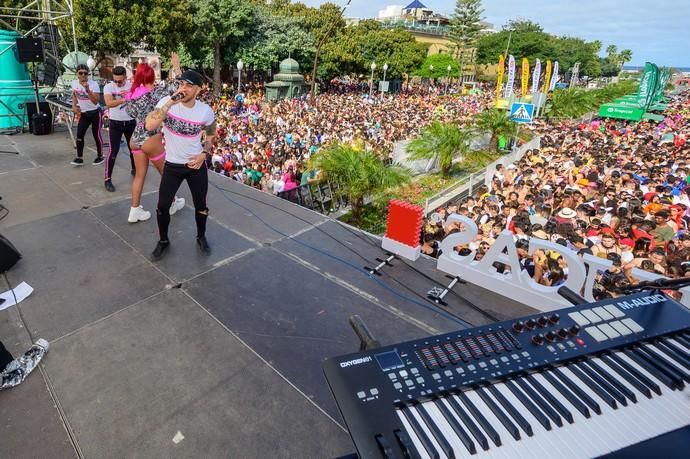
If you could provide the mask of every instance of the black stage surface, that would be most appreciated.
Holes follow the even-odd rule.
[[[346,319],[358,313],[383,345],[532,313],[532,309],[471,285],[458,285],[442,312],[424,298],[431,286],[449,283],[432,260],[424,258],[414,263],[398,261],[380,277],[370,278],[361,269],[385,254],[376,239],[333,220],[219,176],[212,177],[208,200],[211,213],[207,234],[214,253],[206,258],[195,250],[193,208],[185,185],[181,192],[189,204],[171,219],[171,251],[161,263],[148,260],[156,241],[155,219],[132,225],[126,222],[129,205],[129,164],[122,153],[113,180],[118,192],[109,194],[102,186],[103,166],[70,167],[74,152],[65,131],[42,137],[28,135],[0,136],[0,150],[17,150],[19,155],[0,153],[0,195],[11,212],[0,224],[0,230],[25,256],[8,274],[13,285],[26,280],[36,291],[19,306],[0,311],[0,339],[17,355],[40,336],[51,341],[50,351],[37,371],[20,387],[0,393],[0,458],[124,457],[330,458],[354,451],[319,367],[325,357],[356,351],[359,344]],[[143,207],[154,211],[158,175],[150,168]],[[92,149],[86,153],[87,164],[95,157]]]

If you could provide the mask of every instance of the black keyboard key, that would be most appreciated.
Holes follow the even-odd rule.
[[[647,362],[650,366],[656,370],[655,376],[664,375],[671,383],[672,389],[682,389],[684,385],[681,377],[677,376],[674,372],[669,371],[661,362],[658,362],[656,358],[651,356],[639,348],[632,348],[629,355],[639,357],[638,365],[642,361]]]
[[[590,418],[590,413],[588,407],[583,403],[554,376],[551,372],[547,370],[541,373],[544,378],[561,393],[562,396],[572,405],[586,418]]]
[[[627,382],[634,387],[648,398],[652,397],[650,389],[633,375],[625,369],[615,361],[608,355],[602,355],[601,358],[604,363]]]
[[[488,407],[489,407],[496,417],[503,425],[515,440],[520,440],[520,433],[517,427],[510,419],[500,408],[494,401],[488,393],[483,389],[483,388],[479,388],[475,391]]]
[[[690,374],[689,374],[682,370],[675,364],[671,362],[669,358],[662,353],[656,350],[650,348],[646,346],[639,349],[649,354],[651,358],[655,359],[656,363],[663,365],[666,369],[666,371],[672,374],[676,377],[687,382],[690,382]]]
[[[455,413],[467,427],[472,435],[483,450],[488,450],[489,444],[487,439],[465,410],[453,396],[446,397],[446,400],[453,409]]]
[[[686,356],[676,345],[670,342],[666,341],[660,341],[656,343],[657,347],[667,355],[673,359],[679,364],[684,367],[688,370],[690,370],[690,357]]]
[[[495,430],[481,412],[463,392],[459,392],[457,395],[458,397],[466,407],[468,411],[483,429],[487,436],[493,441],[496,446],[501,446],[502,444],[499,434]]]
[[[611,395],[594,381],[586,374],[575,365],[569,365],[568,369],[574,374],[606,403],[614,409],[618,409],[616,401]]]
[[[526,381],[524,377],[515,378],[515,381],[530,399],[536,403],[541,409],[558,427],[562,427],[563,421],[556,411],[545,401],[543,397],[538,394]]]
[[[424,430],[418,422],[416,418],[409,410],[409,408],[402,408],[401,411],[405,417],[420,441],[430,457],[433,459],[439,459],[440,457],[438,452]]]
[[[551,430],[551,425],[548,418],[544,415],[530,399],[511,381],[505,381],[505,385],[513,394],[530,412],[544,428],[547,431]]]
[[[586,374],[597,384],[603,389],[609,393],[617,402],[624,406],[627,406],[628,402],[624,394],[619,391],[596,371],[593,370],[587,363],[583,362],[579,362],[572,365],[575,365]]]
[[[395,436],[403,453],[405,459],[422,459],[419,453],[415,448],[414,444],[408,435],[404,430],[395,430],[394,433]]]
[[[652,391],[656,393],[657,395],[661,395],[661,390],[659,386],[636,368],[623,359],[615,353],[611,353],[608,357],[609,357],[632,375],[641,382]]]
[[[436,406],[443,415],[446,420],[463,444],[470,454],[476,454],[476,448],[474,443],[468,434],[453,415],[442,400],[437,399],[434,402]]]
[[[591,360],[584,362],[595,371],[602,377],[612,386],[622,394],[629,400],[633,402],[633,403],[637,403],[637,398],[635,394],[627,387],[619,382],[617,378],[610,373],[604,368],[596,362]]]
[[[571,380],[570,376],[565,374],[555,367],[552,371],[553,374],[558,377],[563,384],[567,387],[594,412],[599,415],[601,415],[601,409],[597,401],[593,399],[584,391],[578,386],[579,382]]]
[[[444,453],[449,459],[454,459],[454,454],[453,450],[442,432],[438,428],[438,427],[426,410],[423,405],[416,405],[413,407],[421,417],[426,424],[427,428],[432,434],[436,440],[437,443]]]
[[[528,383],[531,384],[538,393],[564,418],[565,418],[567,422],[572,424],[574,422],[572,414],[560,401],[551,394],[549,390],[545,387],[531,375],[528,375],[526,378]]]
[[[674,338],[675,339],[682,344],[687,348],[690,348],[690,338],[686,337],[685,335],[679,334],[677,335],[675,335]]]
[[[675,391],[676,386],[673,380],[667,376],[667,375],[638,354],[631,349],[623,349],[624,354],[642,368],[650,374],[656,379],[660,381],[670,389]]]
[[[522,429],[528,436],[533,436],[533,429],[529,423],[518,411],[501,393],[497,388],[493,386],[489,386],[488,389],[496,399],[503,407],[509,415]]]
[[[390,443],[384,436],[379,434],[379,435],[374,436],[378,444],[384,459],[394,458],[395,454],[393,449]]]

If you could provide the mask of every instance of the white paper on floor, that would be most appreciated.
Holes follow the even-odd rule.
[[[0,294],[0,298],[6,300],[0,304],[0,310],[3,310],[15,305],[15,295],[17,302],[21,302],[26,298],[33,292],[33,288],[28,284],[26,282],[22,282],[14,288],[14,296],[12,290],[9,290]]]

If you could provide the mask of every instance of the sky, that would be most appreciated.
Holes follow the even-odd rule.
[[[619,49],[632,49],[633,61],[625,65],[643,65],[647,60],[661,66],[690,67],[690,7],[685,0],[499,0],[483,0],[484,18],[498,30],[509,20],[517,18],[529,19],[539,23],[548,33],[581,37],[589,41],[597,39],[603,41],[603,49],[614,43]],[[388,5],[405,6],[413,0],[401,2],[393,0],[354,0],[345,15],[349,17],[375,18],[379,10]],[[421,0],[429,9],[448,15],[452,14],[455,4],[455,0]],[[306,5],[315,6],[325,2],[322,0],[302,0]],[[346,4],[345,0],[330,0],[337,4]]]

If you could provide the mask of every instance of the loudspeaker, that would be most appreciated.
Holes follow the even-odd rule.
[[[0,236],[0,274],[6,272],[16,264],[22,257],[18,250],[15,248],[11,242],[1,235]]]
[[[51,133],[53,125],[53,114],[49,104],[46,102],[39,102],[40,112],[37,113],[37,108],[35,103],[27,99],[25,103],[27,117],[29,125],[29,131],[36,135],[42,135]],[[41,118],[38,122],[39,126],[35,128],[36,115],[40,113]]]
[[[37,73],[37,78],[40,84],[49,86],[53,86],[57,83],[57,79],[60,71],[60,62],[58,58],[58,51],[59,33],[58,29],[55,25],[44,23],[39,26],[37,30],[37,36],[43,40],[44,58],[44,62],[38,66]]]
[[[37,62],[41,62],[44,60],[43,41],[41,38],[16,38],[16,44],[18,61],[22,63]]]

